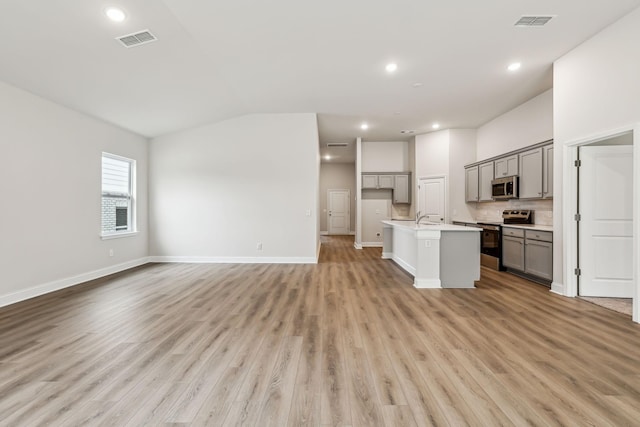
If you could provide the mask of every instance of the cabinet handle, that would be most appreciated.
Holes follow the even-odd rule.
[[[508,174],[505,172],[502,173],[503,177],[504,176]]]
[[[538,192],[539,196],[540,195],[544,194],[542,192]]]

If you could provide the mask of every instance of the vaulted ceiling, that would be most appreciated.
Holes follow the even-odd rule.
[[[111,1],[81,0],[36,1],[3,0],[0,6],[0,80],[147,137],[152,137],[244,114],[318,112],[321,142],[351,142],[359,136],[366,140],[403,140],[411,136],[401,130],[426,133],[436,121],[444,128],[474,128],[552,87],[552,61],[640,5],[640,0],[585,1],[581,0],[460,0],[445,2],[418,0],[327,0],[312,2],[304,0],[251,1],[247,0],[115,0]],[[123,47],[115,38],[147,29],[158,38],[155,42],[130,48]],[[515,27],[520,16],[554,16],[542,27]],[[123,8],[127,18],[121,23],[110,22],[103,13],[108,5]],[[512,74],[506,69],[511,62],[522,62],[521,70]],[[392,62],[399,66],[395,73],[385,72],[385,65]],[[367,121],[369,129],[363,132],[359,125]]]

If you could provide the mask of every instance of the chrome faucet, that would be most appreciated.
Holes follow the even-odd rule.
[[[420,211],[417,211],[416,214],[416,225],[419,225],[421,220],[427,217],[429,215],[420,215]]]

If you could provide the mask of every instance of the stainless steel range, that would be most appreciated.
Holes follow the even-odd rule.
[[[517,209],[519,210],[504,210],[502,215],[504,224],[533,224],[533,211],[527,210]]]
[[[529,210],[518,209],[516,210],[504,210],[502,214],[503,223],[497,222],[478,222],[477,226],[482,228],[481,237],[481,265],[497,270],[503,270],[502,261],[502,247],[501,224],[531,224],[533,221],[533,211]]]

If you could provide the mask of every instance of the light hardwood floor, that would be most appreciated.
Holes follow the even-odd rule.
[[[521,278],[484,269],[476,290],[419,290],[412,288],[412,279],[391,261],[380,259],[380,249],[354,250],[352,237],[324,237],[319,265],[216,265],[154,264],[0,309],[0,426],[74,425],[83,426],[179,426],[213,425],[302,426],[551,425],[640,426],[640,327],[625,316],[577,299],[565,299]]]

